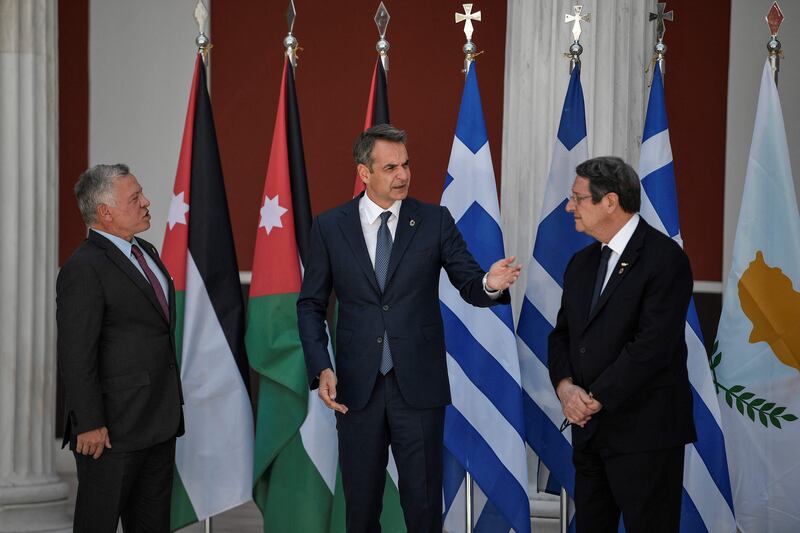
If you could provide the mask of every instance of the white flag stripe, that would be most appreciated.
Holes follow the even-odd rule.
[[[662,233],[668,235],[666,228],[654,207],[650,199],[646,194],[642,194],[641,198],[640,215],[653,227]]]
[[[308,398],[307,415],[299,431],[306,452],[331,492],[335,492],[336,477],[338,462],[338,439],[333,411],[326,406],[315,391],[311,391]]]
[[[447,366],[451,385],[452,405],[483,438],[506,468],[523,488],[527,491],[527,477],[519,474],[527,472],[527,466],[525,462],[524,442],[514,427],[510,425],[504,416],[484,394],[481,390],[477,388],[450,354],[447,353]]]
[[[688,322],[686,322],[685,329],[685,335],[688,352],[697,356],[687,358],[687,363],[690,381],[697,392],[720,428],[721,426],[721,417],[719,407],[715,394],[715,388],[711,374],[708,370],[708,361],[705,356],[706,352],[705,348],[703,344],[692,329]]]
[[[571,150],[567,150],[560,140],[556,138],[544,200],[542,207],[540,221],[561,205],[571,193],[572,186],[576,176],[575,168],[588,157],[588,141],[585,136]]]
[[[458,221],[473,204],[483,198],[496,198],[497,194],[494,184],[494,177],[489,142],[485,143],[475,154],[456,137],[454,141],[448,172],[453,180],[443,192],[441,204],[447,206],[454,219]],[[484,209],[494,220],[499,220],[499,208],[490,201],[487,205],[481,204]],[[491,183],[487,180],[486,175],[492,178]]]
[[[524,390],[531,398],[535,398],[538,406],[548,417],[555,426],[560,426],[564,418],[561,404],[554,392],[549,377],[549,372],[547,368],[525,343],[520,341],[517,346],[520,360],[520,367],[523,378],[522,382]],[[569,443],[571,441],[571,432],[561,433]]]
[[[724,509],[729,510],[728,504],[723,497],[694,446],[685,445],[684,487],[699,513],[709,532],[727,532],[735,530],[735,524],[731,512],[718,512]]]
[[[664,130],[647,139],[641,146],[639,173],[641,179],[653,172],[672,162],[673,158],[668,130]]]
[[[554,328],[556,321],[558,312],[560,308],[562,289],[558,284],[533,256],[527,267],[528,273],[528,282],[525,295],[531,303]]]
[[[464,305],[460,295],[447,278],[446,274],[442,270],[440,282],[440,299],[459,319],[469,329],[470,333],[475,339],[506,371],[516,382],[520,383],[520,372],[515,360],[511,360],[507,357],[498,357],[497,354],[513,353],[516,349],[516,345],[514,337],[499,332],[511,331],[508,326],[496,315],[483,309]]]
[[[184,400],[184,417],[186,433],[176,441],[176,467],[199,521],[251,500],[253,461],[253,422],[251,405],[236,363],[192,255],[187,253],[185,300],[193,304],[185,306],[181,372]]]

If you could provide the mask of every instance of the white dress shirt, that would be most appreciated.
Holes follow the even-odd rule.
[[[631,218],[614,236],[607,244],[603,244],[603,246],[608,246],[612,252],[609,258],[608,266],[603,285],[603,290],[615,269],[621,255],[631,238],[640,220],[640,216],[637,212]]]
[[[374,269],[378,230],[381,224],[380,215],[384,212],[389,210],[392,214],[388,220],[387,225],[394,242],[399,214],[402,201],[395,201],[394,204],[387,209],[382,208],[371,200],[365,192],[359,202],[359,213],[362,230],[371,262]]]

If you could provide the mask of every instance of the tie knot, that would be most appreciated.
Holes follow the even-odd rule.
[[[143,254],[139,247],[135,244],[133,244],[131,248],[131,251],[136,258],[138,259],[143,257]]]
[[[607,245],[602,247],[601,254],[601,261],[606,262],[608,261],[612,252],[611,248]]]
[[[390,211],[385,211],[380,214],[381,221],[381,225],[387,225],[389,219],[392,214]]]

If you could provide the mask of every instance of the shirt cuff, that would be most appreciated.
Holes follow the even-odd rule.
[[[489,288],[487,283],[488,277],[488,272],[483,276],[482,283],[484,291],[490,299],[495,300],[499,298],[502,294],[504,290],[494,290]]]

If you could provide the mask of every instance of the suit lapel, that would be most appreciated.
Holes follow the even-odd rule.
[[[599,298],[596,306],[587,319],[586,326],[588,326],[594,318],[599,313],[626,275],[628,271],[632,268],[639,256],[639,251],[643,245],[645,231],[647,226],[642,218],[638,224],[631,238],[622,253],[609,280]]]
[[[151,257],[165,277],[168,287],[168,292],[167,296],[170,315],[170,324],[174,323],[175,317],[175,289],[172,277],[166,267],[161,261],[157,250],[151,243],[137,238],[137,241],[145,247],[145,252]]]
[[[388,287],[392,277],[405,251],[412,239],[422,221],[420,216],[417,212],[418,202],[410,198],[406,198],[401,205],[396,231],[387,272],[385,287]]]
[[[370,259],[362,229],[358,207],[360,196],[348,203],[343,207],[339,223],[341,231],[345,240],[351,249],[355,261],[358,265],[375,291],[380,292],[375,272]]]
[[[136,286],[141,290],[160,316],[166,321],[160,305],[150,284],[146,279],[133,264],[116,246],[103,236],[95,232],[90,230],[89,235],[90,241],[104,249],[107,257],[121,270],[125,273]]]

